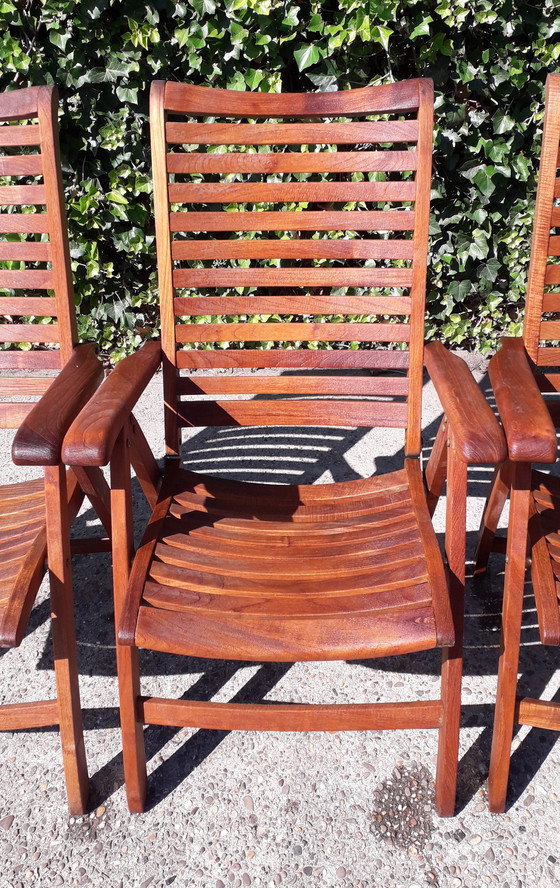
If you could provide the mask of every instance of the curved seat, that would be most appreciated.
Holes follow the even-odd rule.
[[[424,499],[413,495],[422,488],[418,462],[410,459],[405,469],[374,478],[343,483],[301,486],[243,483],[176,470],[166,514],[148,529],[148,540],[153,552],[144,572],[132,580],[143,588],[134,631],[137,646],[196,656],[285,661],[376,657],[452,644],[454,637],[443,565]],[[136,621],[130,611],[125,622]]]

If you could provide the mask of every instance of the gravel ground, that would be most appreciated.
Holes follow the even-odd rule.
[[[437,732],[421,731],[315,734],[216,732],[150,727],[145,729],[151,784],[147,813],[129,816],[122,781],[108,556],[99,555],[74,558],[81,687],[92,790],[92,813],[81,819],[67,815],[56,730],[0,734],[0,888],[67,885],[232,888],[284,885],[351,888],[410,888],[497,885],[507,888],[556,885],[560,876],[559,745],[553,732],[522,729],[516,736],[508,812],[498,816],[487,813],[486,784],[497,661],[502,559],[496,555],[488,578],[468,584],[463,720],[457,816],[438,820],[432,804]],[[431,697],[438,692],[438,655],[430,652],[392,660],[294,665],[220,663],[143,653],[144,693],[202,698],[342,702]],[[303,429],[293,434],[235,430],[194,432],[189,447],[191,466],[200,470],[256,480],[266,477],[279,482],[340,480],[392,469],[402,456],[402,441],[398,432]],[[53,688],[47,600],[42,589],[23,647],[0,656],[0,701],[50,696]],[[537,645],[533,600],[527,596],[520,668],[524,693],[553,697],[559,685],[558,652]],[[155,381],[136,412],[157,454],[162,454],[159,380]],[[471,471],[468,529],[471,547],[491,474],[486,468]],[[425,442],[429,450],[440,411],[429,384],[425,390]],[[76,522],[76,534],[85,534],[95,522],[87,509]],[[7,481],[17,475],[5,455],[1,473]],[[482,359],[469,358],[479,378],[485,376]],[[139,525],[147,513],[138,494]],[[443,528],[443,508],[436,512],[437,530]]]

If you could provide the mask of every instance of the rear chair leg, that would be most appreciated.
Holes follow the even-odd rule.
[[[45,496],[48,556],[54,660],[61,743],[69,810],[74,816],[86,813],[89,786],[79,691],[76,642],[75,637],[69,526],[65,467],[60,466],[45,467]]]
[[[509,493],[511,481],[511,463],[507,461],[495,469],[491,490],[487,499],[481,523],[475,551],[475,560],[474,575],[480,574],[486,571],[490,554],[493,548],[493,544],[500,518]]]
[[[442,649],[442,682],[441,686],[442,716],[439,734],[436,780],[436,808],[440,816],[453,816],[455,808],[458,763],[463,651],[466,511],[467,465],[458,459],[452,446],[449,450],[446,514],[446,549],[449,587],[455,632],[455,643],[453,647]]]

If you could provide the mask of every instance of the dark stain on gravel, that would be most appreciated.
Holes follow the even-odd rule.
[[[371,830],[390,844],[407,850],[420,852],[431,838],[434,828],[432,813],[434,804],[434,785],[430,773],[421,765],[415,765],[409,769],[404,766],[395,768],[392,777],[385,780],[373,794],[374,806],[371,815]]]

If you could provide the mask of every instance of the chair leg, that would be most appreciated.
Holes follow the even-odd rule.
[[[504,594],[497,692],[489,773],[489,807],[492,812],[499,813],[505,810],[510,763],[510,758],[514,721],[523,601],[523,594],[526,566],[526,554],[531,487],[531,467],[527,464],[515,464],[512,470],[511,500],[504,585]]]
[[[444,415],[441,421],[425,471],[426,499],[430,515],[432,516],[434,512],[445,483],[447,472],[448,426],[447,419]]]
[[[475,561],[474,574],[480,574],[486,571],[490,554],[493,548],[493,544],[499,520],[509,493],[511,481],[511,463],[507,461],[495,469],[491,490],[486,502],[482,519],[475,551]]]
[[[76,641],[75,637],[69,528],[65,469],[61,466],[45,467],[45,493],[47,528],[48,564],[49,568],[54,661],[62,752],[69,808],[72,814],[81,815],[86,812],[89,786],[79,692]]]
[[[137,648],[119,645],[117,637],[116,646],[124,772],[129,811],[140,814],[144,809],[147,786],[146,760],[143,736],[143,726],[138,719],[138,699],[140,692],[140,684]],[[128,584],[133,546],[132,504],[130,466],[127,450],[128,426],[124,427],[116,441],[111,466],[111,500],[113,579],[116,635],[118,630]]]
[[[467,464],[457,459],[453,446],[449,448],[446,514],[446,549],[449,587],[455,632],[455,644],[450,648],[442,649],[442,683],[441,687],[442,717],[439,735],[436,780],[436,808],[440,816],[453,816],[455,807],[458,761],[463,651],[466,511]]]

